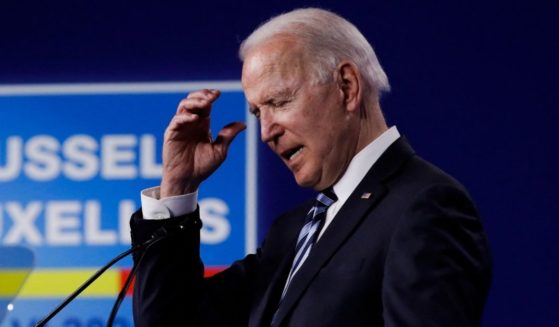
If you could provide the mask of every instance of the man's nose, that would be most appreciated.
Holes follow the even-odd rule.
[[[261,140],[265,143],[269,142],[274,141],[283,134],[283,128],[275,119],[272,114],[262,112],[260,118],[260,124]]]

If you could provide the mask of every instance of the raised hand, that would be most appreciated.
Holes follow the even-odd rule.
[[[210,116],[212,103],[220,96],[219,90],[209,90],[205,89],[191,93],[179,103],[176,113],[165,132],[163,150],[163,174],[161,184],[161,198],[194,192],[202,181],[211,175],[221,164],[225,160],[230,143],[246,126],[240,122],[232,122],[220,130],[215,140],[212,140],[210,129]]]

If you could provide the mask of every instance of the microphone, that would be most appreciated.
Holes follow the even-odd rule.
[[[107,322],[108,327],[112,326],[113,323],[119,308],[128,290],[140,264],[146,253],[149,248],[158,242],[162,240],[178,233],[186,229],[185,221],[183,221],[177,225],[169,226],[163,226],[156,230],[148,240],[141,244],[134,246],[118,255],[101,268],[93,275],[72,293],[59,305],[35,325],[35,327],[43,327],[63,309],[96,280],[108,269],[116,263],[125,257],[140,250],[145,250],[135,263],[120,292],[114,304],[109,318]]]

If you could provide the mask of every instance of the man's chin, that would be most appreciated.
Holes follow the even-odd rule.
[[[317,191],[321,191],[319,180],[318,178],[312,178],[309,176],[299,176],[298,174],[294,174],[295,180],[297,184],[301,187],[306,188],[311,188]]]

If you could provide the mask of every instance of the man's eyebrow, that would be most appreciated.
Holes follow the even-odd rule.
[[[285,88],[284,89],[274,90],[269,93],[264,99],[265,99],[263,103],[265,104],[269,104],[271,103],[278,98],[289,98],[293,97],[296,93],[296,90]]]

